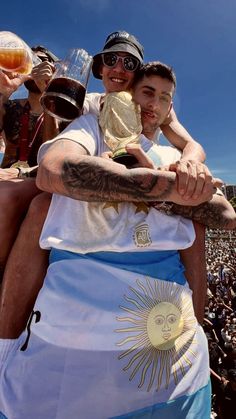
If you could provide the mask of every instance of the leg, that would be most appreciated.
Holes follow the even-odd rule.
[[[204,316],[204,312],[206,299],[207,287],[207,274],[206,270],[205,249],[205,228],[202,224],[194,223],[195,230],[196,234],[196,238],[191,248],[186,249],[180,251],[181,258],[186,270],[185,275],[188,281],[189,285],[193,292],[193,302],[195,313],[199,323],[202,324]]]
[[[0,280],[3,274],[6,262],[12,246],[16,237],[21,223],[26,213],[31,200],[39,193],[39,189],[36,187],[34,179],[25,179],[27,180],[22,180],[0,181],[0,236],[1,240],[0,251]]]
[[[32,202],[26,217],[21,227],[18,235],[7,262],[3,280],[0,298],[0,338],[17,338],[24,329],[26,325],[31,311],[34,305],[35,300],[42,285],[46,273],[48,262],[48,251],[41,249],[38,244],[41,231],[50,203],[51,195],[46,193],[40,193]]]

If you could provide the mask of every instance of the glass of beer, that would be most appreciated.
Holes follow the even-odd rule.
[[[66,58],[59,65],[41,98],[41,103],[46,112],[52,116],[62,121],[71,121],[81,115],[86,91],[92,64],[92,58],[84,49],[72,49]]]
[[[24,41],[15,34],[11,32],[5,31],[0,31],[0,69],[4,70],[8,72],[12,72],[20,74],[30,74],[33,66],[41,62],[38,58]]]

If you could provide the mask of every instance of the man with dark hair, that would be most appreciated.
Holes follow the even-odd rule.
[[[47,251],[39,248],[38,242],[42,227],[46,217],[51,198],[49,194],[40,194],[33,201],[19,233],[17,240],[10,255],[5,274],[2,288],[0,310],[0,336],[4,338],[17,338],[25,327],[38,292],[42,285],[48,263]],[[133,36],[124,31],[117,31],[109,35],[106,40],[103,49],[95,55],[92,69],[94,76],[102,80],[106,93],[130,90],[135,77],[135,73],[139,70],[143,60],[143,48],[138,40]],[[201,148],[183,128],[176,118],[171,105],[168,116],[162,122],[160,126],[165,134],[172,133],[168,138],[180,149],[185,149],[182,158],[173,165],[178,174],[178,179],[183,179],[182,183],[185,193],[190,193],[196,192],[198,196],[212,179],[207,167],[196,161],[204,158],[205,153],[201,154]],[[189,280],[195,283],[195,289],[198,288],[194,294],[194,298],[198,299],[196,306],[205,304],[201,296],[204,291],[204,287],[199,279],[202,276],[191,261],[188,265],[192,270],[189,275]],[[98,116],[100,109],[101,101],[104,95],[96,93],[92,93],[87,95],[84,107],[84,113],[90,112]],[[199,253],[199,258],[196,263],[197,267],[201,267],[201,260],[204,256],[204,251]],[[159,124],[156,128],[155,141],[158,141],[160,130]],[[191,173],[191,179],[188,183],[187,170]],[[197,308],[201,322],[202,310]],[[14,312],[17,306],[17,320]],[[181,190],[181,181],[177,187]],[[223,226],[227,228],[227,220]],[[26,250],[22,255],[22,248]],[[182,257],[186,258],[183,251]],[[204,230],[202,235],[204,239]]]
[[[143,132],[140,138],[141,148],[127,146],[128,152],[134,154],[143,167],[128,169],[122,165],[101,157],[108,150],[106,132],[106,96],[99,120],[92,114],[81,116],[54,139],[42,145],[39,152],[39,168],[36,182],[40,188],[54,194],[41,238],[42,248],[51,248],[50,265],[27,329],[18,340],[0,341],[3,367],[0,394],[0,410],[3,415],[20,419],[24,417],[72,418],[101,419],[113,417],[129,417],[190,418],[195,417],[208,418],[210,414],[210,402],[208,352],[206,338],[194,315],[191,292],[184,276],[178,250],[191,246],[194,239],[194,230],[191,222],[179,216],[170,217],[153,208],[153,202],[167,200],[183,205],[185,200],[178,191],[176,173],[156,170],[156,162],[170,163],[180,156],[176,149],[155,145],[156,126],[164,121],[171,108],[174,86],[170,80],[155,74],[139,79],[133,90],[133,98],[140,107]],[[202,193],[201,198],[188,200],[189,204],[195,205],[211,198],[216,183],[215,179]],[[119,115],[113,125],[123,124]],[[12,352],[5,358],[10,346]]]

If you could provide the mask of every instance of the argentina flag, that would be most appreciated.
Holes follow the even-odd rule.
[[[0,411],[8,418],[20,419],[27,418],[77,419],[138,418],[184,419],[209,418],[209,379],[208,356],[206,338],[194,315],[192,303],[192,296],[183,274],[183,269],[176,251],[136,253],[123,253],[104,252],[82,255],[53,249],[49,270],[43,287],[37,300],[28,333],[21,336],[18,349],[11,357],[2,373],[2,387],[0,397]]]

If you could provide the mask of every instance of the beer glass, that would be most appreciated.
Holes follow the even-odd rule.
[[[0,31],[0,69],[4,70],[8,72],[12,72],[20,74],[30,74],[33,66],[39,64],[41,61],[37,56],[23,40],[15,34],[11,32],[5,31]]]
[[[64,60],[58,64],[58,67],[54,74],[41,98],[41,103],[45,111],[52,116],[62,121],[70,121],[81,115],[86,91],[92,64],[92,58],[84,49],[72,49]]]

